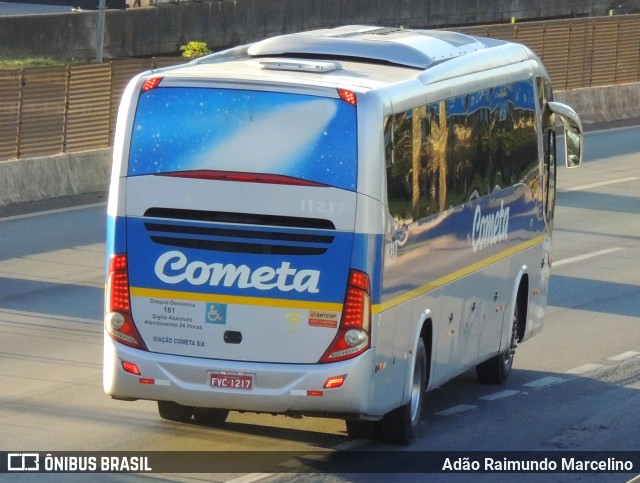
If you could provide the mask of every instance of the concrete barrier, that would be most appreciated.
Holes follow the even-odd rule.
[[[111,166],[112,149],[96,150],[29,159],[23,159],[0,162],[0,206],[21,202],[38,201],[63,196],[103,191],[108,189]],[[555,92],[556,100],[569,104],[577,111],[585,125],[601,122],[635,118],[640,118],[640,83],[609,86]]]
[[[584,124],[588,124],[618,120],[640,118],[640,83],[631,83],[618,85],[575,89],[556,93],[556,99],[574,107]]]
[[[56,155],[37,158],[13,160],[0,162],[0,206],[23,202],[38,201],[57,197],[101,191],[106,191],[108,187],[111,169],[112,149],[105,149]]]

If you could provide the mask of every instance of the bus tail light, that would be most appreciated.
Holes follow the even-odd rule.
[[[328,389],[330,389],[342,387],[347,376],[345,375],[342,375],[333,377],[327,379],[323,387],[323,388]]]
[[[370,324],[371,314],[370,281],[366,273],[351,269],[340,322],[336,336],[331,344],[320,360],[321,363],[334,362],[352,358],[362,353],[370,347]]]
[[[281,175],[244,172],[239,172],[216,170],[190,170],[188,171],[183,171],[156,173],[159,176],[178,177],[183,178],[240,182],[300,186],[325,187],[328,185],[312,181]]]
[[[141,92],[147,92],[154,89],[159,86],[159,85],[163,78],[161,77],[151,77],[145,81],[141,88]]]
[[[124,361],[122,361],[121,364],[124,371],[134,375],[141,375],[141,372],[139,368],[136,364],[130,362]]]
[[[344,101],[354,106],[358,105],[357,104],[357,99],[356,94],[352,91],[345,89],[337,89],[340,98]]]
[[[108,334],[115,340],[131,347],[147,350],[133,322],[131,314],[129,294],[129,289],[126,254],[118,254],[111,257],[109,264],[106,291],[105,318],[105,328]]]

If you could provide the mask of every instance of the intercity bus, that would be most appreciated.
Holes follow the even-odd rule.
[[[372,436],[409,445],[420,421],[425,392],[474,367],[481,382],[503,383],[511,371],[516,345],[540,331],[547,298],[556,172],[556,125],[564,127],[567,166],[581,164],[582,126],[572,108],[553,101],[550,79],[540,60],[523,45],[449,32],[361,26],[351,26],[278,36],[197,59],[184,65],[141,73],[127,85],[118,115],[108,207],[104,371],[104,390],[116,400],[156,400],[161,419],[215,425],[223,424],[230,411],[341,418],[350,437]]]

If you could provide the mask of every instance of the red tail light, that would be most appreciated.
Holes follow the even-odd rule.
[[[306,186],[325,187],[328,185],[282,175],[266,174],[238,172],[211,170],[191,170],[185,171],[158,173],[159,176],[164,176],[185,178],[228,181],[245,182],[283,185]]]
[[[128,275],[127,270],[127,260],[126,255],[119,254],[113,256],[109,262],[106,292],[105,315],[105,329],[113,339],[129,346],[146,350],[146,348],[132,320],[130,308]]]
[[[342,375],[333,377],[327,379],[323,387],[326,389],[330,389],[337,388],[341,387],[344,383],[346,379],[347,375]]]
[[[349,90],[343,89],[337,89],[339,95],[341,99],[345,101],[354,106],[358,105],[357,104],[357,98],[355,93]]]
[[[122,367],[124,371],[134,375],[141,375],[141,372],[139,368],[136,364],[130,362],[124,361],[122,361]]]
[[[320,360],[321,363],[334,362],[352,358],[366,351],[370,346],[370,326],[371,310],[370,287],[369,277],[366,273],[351,269],[340,323],[337,334],[332,343]]]
[[[142,92],[146,92],[155,89],[159,85],[162,80],[162,77],[151,77],[145,81],[141,89]]]

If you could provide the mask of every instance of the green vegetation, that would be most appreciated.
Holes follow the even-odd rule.
[[[7,59],[0,57],[0,69],[15,69],[35,67],[45,67],[64,66],[74,62],[75,61],[53,59],[49,58],[33,58],[11,59]]]
[[[211,53],[205,42],[195,41],[191,41],[186,44],[180,47],[180,51],[182,52],[182,56],[192,58],[200,57]]]

